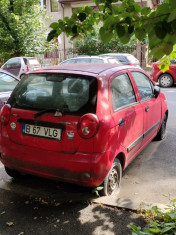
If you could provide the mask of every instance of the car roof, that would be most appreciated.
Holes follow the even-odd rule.
[[[19,81],[21,80],[16,76],[2,69],[0,69],[0,73],[3,73],[8,75],[14,78]]]
[[[91,76],[97,77],[96,76],[102,73],[107,73],[107,71],[111,72],[112,69],[112,73],[117,72],[121,70],[134,68],[135,70],[136,68],[136,67],[120,64],[102,63],[77,63],[75,64],[66,64],[54,66],[45,67],[39,70],[31,72],[29,73],[50,73],[54,72],[55,73],[64,73],[75,74],[79,74]]]
[[[108,56],[112,55],[116,55],[119,56],[117,55],[121,56],[119,55],[124,56],[130,56],[128,55],[133,56],[132,54],[126,53],[106,53],[99,56],[103,56],[110,55]]]

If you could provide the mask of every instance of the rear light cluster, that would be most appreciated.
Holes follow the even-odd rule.
[[[89,113],[91,114],[86,114],[81,117],[78,123],[78,134],[83,138],[87,138],[85,139],[93,137],[97,132],[98,131],[99,121],[96,115]]]
[[[8,124],[10,117],[11,110],[11,106],[9,104],[5,104],[2,108],[0,114],[0,116],[1,124],[5,126]]]

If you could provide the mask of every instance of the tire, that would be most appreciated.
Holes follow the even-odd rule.
[[[160,128],[158,133],[155,139],[158,140],[163,140],[166,136],[166,130],[167,118],[166,114],[165,114]]]
[[[5,167],[5,170],[7,174],[11,177],[15,179],[20,178],[21,178],[22,175],[17,171],[9,168],[7,167]]]
[[[120,189],[120,185],[122,174],[122,169],[120,161],[117,159],[115,159],[114,163],[113,163],[111,168],[106,177],[103,183],[103,188],[102,192],[101,192],[103,196],[109,196],[113,194],[119,190]]]
[[[173,86],[174,81],[172,76],[169,74],[162,74],[159,78],[159,84],[160,86],[165,88]]]

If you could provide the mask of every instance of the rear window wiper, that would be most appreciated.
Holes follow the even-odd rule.
[[[57,109],[51,108],[52,109],[47,109],[37,112],[39,113],[34,114],[34,118],[35,118],[45,113],[50,113],[61,112]]]

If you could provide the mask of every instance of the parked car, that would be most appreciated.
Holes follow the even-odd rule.
[[[139,60],[136,59],[133,55],[126,53],[105,53],[107,54],[103,54],[99,56],[108,56],[113,57],[120,61],[120,63],[127,65],[130,65],[140,67],[140,63]]]
[[[102,56],[77,56],[79,57],[75,57],[65,60],[64,61],[60,63],[60,65],[63,64],[81,63],[111,63],[120,64],[120,62],[116,59],[112,57],[108,56],[104,57],[106,56],[100,57]]]
[[[2,107],[7,101],[12,91],[15,87],[19,81],[19,79],[15,76],[5,71],[0,69],[0,110]]]
[[[33,57],[15,57],[10,59],[0,68],[4,70],[5,70],[18,77],[21,78],[26,72],[36,70],[41,68],[41,65],[37,59]]]
[[[19,83],[13,92],[7,103],[3,108],[0,115],[1,129],[1,152],[0,159],[5,166],[6,172],[13,177],[17,177],[21,173],[25,173],[86,186],[91,187],[95,187],[103,184],[102,195],[111,195],[120,185],[122,172],[135,157],[140,152],[146,147],[155,136],[159,141],[165,137],[168,114],[168,109],[165,96],[144,71],[133,66],[128,66],[113,64],[95,64],[73,64],[44,68],[38,71],[27,74]]]
[[[167,70],[167,71],[163,73],[159,68],[160,67],[158,67],[161,62],[157,62],[153,63],[151,76],[153,80],[153,81],[158,82],[161,87],[166,87],[164,88],[170,87],[174,85],[175,82],[176,84],[176,58],[175,60],[171,60],[171,65],[169,66],[169,70]]]

